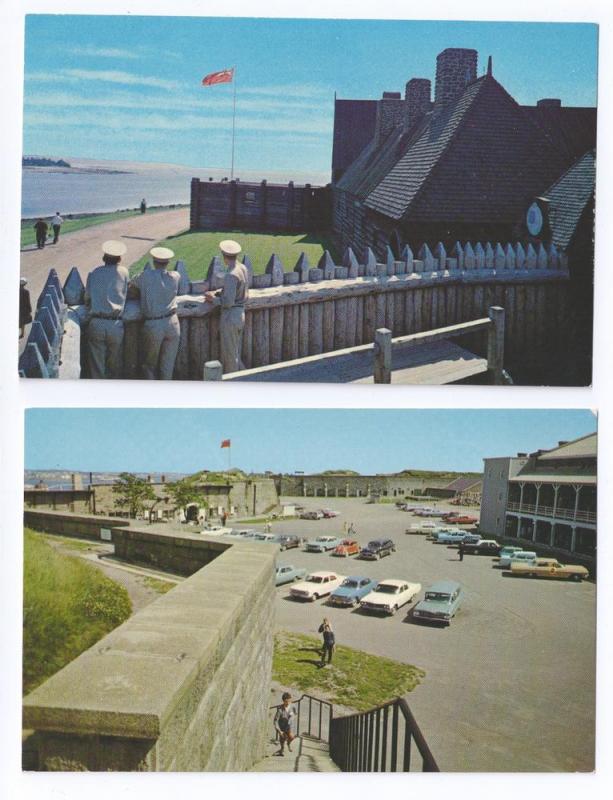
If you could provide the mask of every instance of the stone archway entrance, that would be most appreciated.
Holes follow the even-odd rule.
[[[199,506],[195,503],[191,503],[186,508],[186,522],[198,522],[199,512]]]

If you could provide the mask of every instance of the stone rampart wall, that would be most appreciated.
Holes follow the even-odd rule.
[[[89,539],[93,541],[101,541],[101,529],[111,529],[130,524],[128,521],[123,522],[116,519],[99,516],[72,514],[58,511],[30,509],[26,508],[24,512],[24,525],[38,531],[70,537]]]
[[[147,771],[245,771],[262,757],[270,729],[269,705],[274,625],[274,562],[277,549],[240,543],[226,546],[216,559],[138,613],[24,698],[24,727],[35,731],[38,767],[42,770]],[[132,532],[113,529],[118,542]],[[189,548],[191,544],[174,542],[168,549]],[[186,535],[185,539],[200,546],[197,537]]]
[[[402,497],[411,493],[424,491],[425,487],[447,486],[450,480],[429,480],[425,481],[417,478],[374,475],[370,476],[362,475],[357,476],[331,475],[306,475],[304,476],[281,476],[279,480],[280,495],[291,497],[354,497],[358,496],[367,497],[373,493],[377,493],[391,497]]]

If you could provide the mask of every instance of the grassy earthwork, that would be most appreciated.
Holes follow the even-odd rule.
[[[366,710],[412,691],[421,681],[425,675],[424,671],[416,667],[340,645],[335,648],[332,666],[319,669],[321,639],[283,631],[276,635],[273,663],[273,678],[281,684],[326,697],[332,702],[359,710]]]
[[[27,529],[24,533],[24,595],[23,618],[23,692],[29,692],[103,637],[131,615],[131,604],[127,591],[104,575],[95,567],[74,556],[64,555],[46,541],[44,536]]]
[[[204,280],[210,262],[214,256],[219,256],[219,242],[225,239],[234,239],[239,241],[245,253],[249,255],[255,274],[263,274],[271,255],[276,254],[281,260],[285,271],[291,271],[303,251],[306,255],[311,266],[316,266],[325,249],[329,249],[333,257],[338,257],[331,242],[325,234],[283,234],[271,233],[263,234],[235,231],[195,232],[186,231],[159,242],[158,246],[169,247],[174,251],[176,259],[184,261],[191,280]],[[146,255],[129,267],[131,275],[139,273],[150,258]]]

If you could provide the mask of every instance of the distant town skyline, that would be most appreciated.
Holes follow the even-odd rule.
[[[363,474],[396,472],[411,469],[482,472],[483,457],[506,456],[556,447],[559,440],[570,440],[596,431],[596,417],[588,410],[561,410],[313,409],[105,409],[39,408],[26,411],[25,448],[25,469],[95,472],[192,473],[205,469],[222,471],[228,467],[228,449],[219,447],[224,439],[231,439],[231,465],[247,472],[296,472],[315,473],[331,469],[351,469]]]
[[[493,74],[520,104],[533,104],[542,97],[559,97],[565,105],[596,105],[597,25],[556,23],[442,22],[371,20],[273,19],[62,15],[28,15],[26,22],[23,147],[26,154],[180,164],[195,167],[227,168],[230,161],[233,84],[201,87],[204,74],[235,66],[237,98],[236,169],[263,171],[286,170],[329,172],[331,160],[334,97],[376,99],[385,91],[401,91],[410,77],[427,77],[434,81],[437,54],[447,47],[471,47],[479,52],[478,74],[483,74],[489,54],[493,57]]]

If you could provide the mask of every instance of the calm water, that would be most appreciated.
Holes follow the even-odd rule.
[[[135,207],[140,204],[141,198],[145,197],[149,206],[189,203],[191,177],[198,177],[205,180],[212,177],[216,180],[229,176],[229,170],[213,169],[200,169],[180,166],[119,162],[106,162],[67,158],[73,167],[100,167],[127,171],[121,174],[73,173],[52,172],[39,168],[31,168],[22,170],[22,217],[49,216],[59,210],[62,214],[111,211]],[[269,172],[265,174],[243,170],[237,171],[236,176],[245,181],[259,181],[265,178],[270,182],[286,182],[293,179],[296,183],[310,182],[314,185],[323,185],[330,179],[326,174],[282,173]]]

